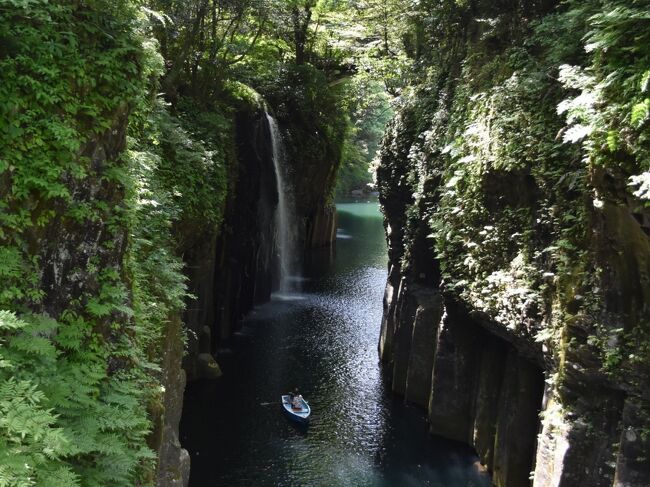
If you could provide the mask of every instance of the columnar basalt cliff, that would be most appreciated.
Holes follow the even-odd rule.
[[[624,12],[625,22],[598,2],[477,2],[462,6],[436,6],[439,25],[456,25],[452,31],[436,30],[427,25],[416,26],[422,64],[430,66],[427,79],[406,94],[385,138],[378,178],[389,246],[390,267],[379,351],[391,372],[393,391],[428,409],[431,432],[472,444],[498,486],[650,486],[650,308],[650,233],[647,191],[638,188],[648,171],[647,120],[629,108],[644,103],[644,57],[634,54],[647,39],[647,28],[631,9]],[[431,52],[422,49],[426,44],[438,46]]]

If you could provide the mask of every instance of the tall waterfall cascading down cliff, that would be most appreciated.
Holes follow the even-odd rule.
[[[271,139],[273,165],[274,165],[278,198],[278,204],[276,209],[275,222],[276,243],[279,260],[279,293],[286,293],[296,290],[295,272],[297,272],[296,265],[294,238],[293,232],[295,217],[294,204],[289,182],[285,176],[286,157],[282,137],[277,122],[269,113],[265,112],[266,119],[268,123]]]

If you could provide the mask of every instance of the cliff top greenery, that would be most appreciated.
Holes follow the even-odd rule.
[[[405,208],[403,226],[394,234],[395,252],[401,256],[404,270],[414,272],[412,250],[422,243],[421,220],[428,221],[426,240],[442,270],[442,288],[487,319],[497,322],[514,337],[537,340],[553,361],[562,363],[578,354],[589,354],[615,386],[628,391],[647,381],[649,336],[646,301],[648,234],[649,94],[648,1],[595,1],[553,2],[418,2],[422,14],[409,19],[416,41],[411,84],[400,99],[397,116],[391,123],[383,150],[380,187],[386,201]]]

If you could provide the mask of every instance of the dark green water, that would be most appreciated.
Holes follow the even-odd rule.
[[[327,258],[315,259],[301,293],[289,296],[276,296],[274,300],[252,312],[230,346],[218,356],[225,377],[215,382],[201,381],[187,387],[181,430],[181,443],[189,450],[192,461],[191,486],[430,486],[449,487],[490,486],[489,480],[474,469],[475,456],[467,447],[429,436],[423,412],[402,402],[390,393],[378,359],[377,348],[386,273],[386,250],[381,217],[377,203],[339,204],[339,228],[336,257],[333,264],[326,265]],[[306,430],[294,427],[281,413],[280,395],[297,385],[312,407],[311,425]]]

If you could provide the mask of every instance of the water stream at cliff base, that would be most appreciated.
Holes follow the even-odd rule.
[[[192,466],[190,486],[385,486],[488,487],[491,481],[475,469],[476,457],[468,447],[428,435],[424,413],[391,394],[378,359],[377,346],[382,310],[382,299],[386,276],[386,250],[381,218],[377,203],[339,204],[339,227],[336,260],[328,266],[329,255],[315,259],[298,299],[273,301],[254,310],[246,320],[227,350],[222,350],[218,357],[225,376],[216,381],[199,381],[188,385],[181,428],[181,443],[190,451]],[[297,385],[313,407],[311,426],[306,430],[294,427],[281,413],[280,395]]]

